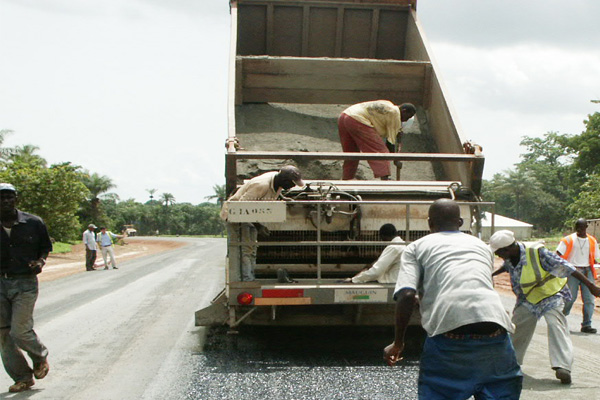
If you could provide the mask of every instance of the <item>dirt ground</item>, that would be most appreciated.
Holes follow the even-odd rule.
[[[72,251],[68,253],[54,254],[50,253],[43,271],[39,276],[40,281],[50,281],[85,271],[85,249],[83,244],[73,245]],[[119,244],[115,245],[115,253],[117,264],[124,261],[144,256],[174,249],[186,245],[182,242],[171,241],[167,239],[149,239],[133,237],[124,238],[124,244]],[[105,268],[101,253],[99,251],[94,268],[99,269]]]

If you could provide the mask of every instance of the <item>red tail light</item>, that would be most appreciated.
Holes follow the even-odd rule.
[[[253,295],[249,293],[243,292],[245,293],[241,293],[237,296],[237,300],[239,304],[244,305],[248,305],[252,303],[253,299]]]

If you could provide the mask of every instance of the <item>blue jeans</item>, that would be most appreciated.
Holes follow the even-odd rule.
[[[0,351],[5,370],[14,381],[25,381],[32,378],[32,370],[24,356],[23,351],[27,353],[32,360],[34,364],[39,363],[46,359],[48,352],[47,348],[41,343],[33,328],[33,309],[38,296],[38,284],[37,277],[20,278],[16,279],[0,277]]]
[[[592,318],[595,307],[594,300],[595,302],[595,297],[583,283],[577,279],[570,276],[568,278],[567,284],[572,295],[572,301],[566,304],[563,311],[564,315],[569,315],[571,309],[578,297],[579,289],[581,289],[581,295],[583,302],[583,321],[581,325],[583,327],[589,327],[592,323]],[[594,282],[594,280],[591,269],[589,267],[583,268],[577,267],[577,270],[587,277],[590,281]]]
[[[508,334],[504,334],[494,337],[487,337],[480,339],[452,339],[442,335],[426,338],[421,359],[418,386],[418,400],[465,400],[473,396],[477,400],[519,400],[522,386],[522,374],[516,359],[515,352]]]

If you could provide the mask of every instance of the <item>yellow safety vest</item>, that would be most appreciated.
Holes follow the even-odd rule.
[[[559,278],[551,274],[542,268],[538,249],[544,246],[540,243],[534,243],[536,244],[526,245],[526,263],[522,268],[520,284],[527,300],[533,304],[537,304],[542,300],[551,296],[559,292],[567,282],[567,278]]]

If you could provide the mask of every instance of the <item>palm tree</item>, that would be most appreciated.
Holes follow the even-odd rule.
[[[14,132],[11,130],[6,129],[2,129],[1,131],[0,129],[0,163],[5,163],[12,154],[14,150],[13,148],[9,148],[3,147],[4,139],[5,141],[6,136]]]
[[[213,185],[213,188],[214,194],[209,196],[205,196],[205,199],[208,200],[216,199],[217,200],[217,204],[222,205],[222,204],[225,200],[226,196],[226,186],[225,184],[221,185],[216,184],[218,185]]]
[[[147,189],[145,190],[149,193],[150,201],[152,202],[154,198],[154,193],[158,190],[153,188],[154,189]]]
[[[112,188],[116,187],[116,186],[109,177],[100,175],[96,173],[90,174],[88,173],[84,175],[82,180],[84,184],[90,192],[91,217],[97,221],[99,216],[99,206],[100,200],[99,196],[103,193],[105,193]]]
[[[170,193],[162,193],[160,197],[160,202],[166,207],[175,203],[175,197]]]
[[[12,150],[12,154],[8,158],[14,163],[19,163],[29,165],[33,167],[46,167],[47,163],[45,159],[35,153],[39,148],[38,146],[27,144],[29,145],[18,146]]]

